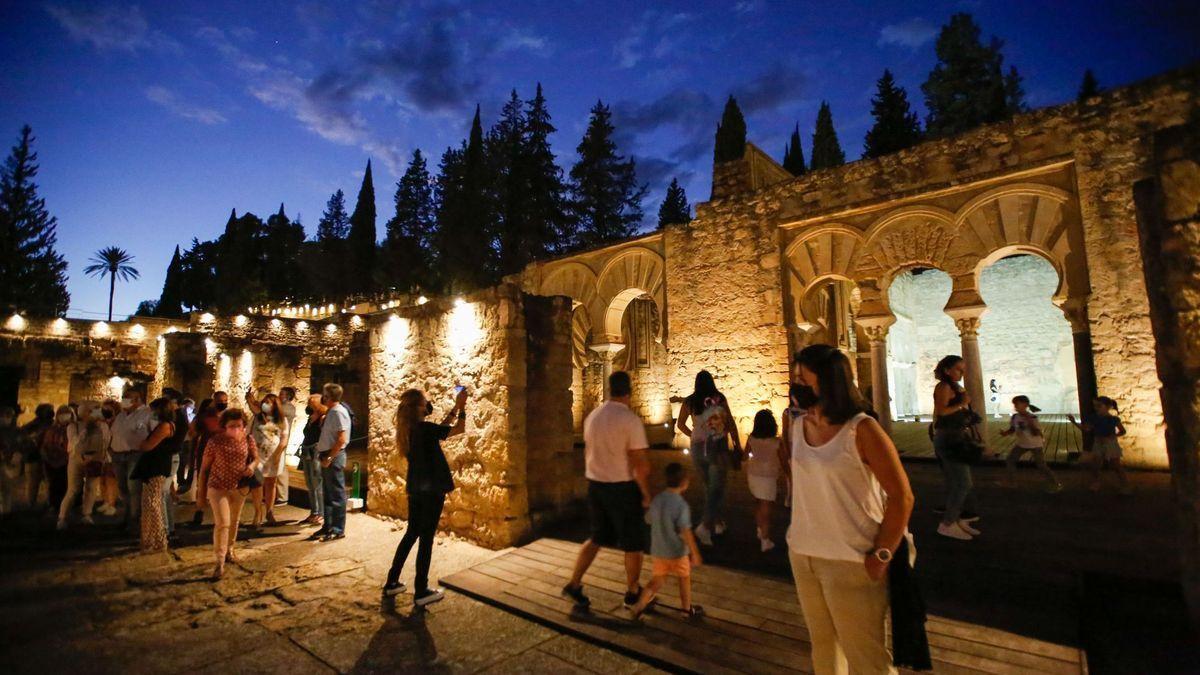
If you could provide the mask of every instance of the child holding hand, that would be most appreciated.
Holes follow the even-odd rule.
[[[682,495],[688,486],[688,479],[682,464],[672,463],[665,468],[666,488],[653,499],[646,517],[651,526],[652,579],[643,589],[637,603],[629,609],[632,619],[637,620],[653,600],[658,591],[670,576],[678,577],[681,606],[684,613],[690,617],[703,616],[703,608],[691,603],[690,582],[690,569],[702,565],[701,556],[691,529],[690,508]]]

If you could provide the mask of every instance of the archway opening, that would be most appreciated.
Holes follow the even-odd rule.
[[[870,360],[869,343],[855,322],[861,305],[861,294],[856,283],[848,279],[838,277],[828,279],[813,286],[804,294],[800,304],[800,311],[805,329],[801,343],[792,345],[792,352],[811,344],[825,344],[837,347],[849,357],[860,387],[870,388]]]
[[[961,341],[953,320],[943,311],[952,291],[952,280],[944,271],[931,268],[912,268],[896,276],[887,289],[889,305],[896,320],[887,333],[888,378],[893,419],[908,421],[929,421],[933,411],[934,367],[944,355],[961,353]]]
[[[621,334],[624,350],[616,355],[614,367],[629,372],[633,385],[633,410],[649,424],[668,424],[672,421],[666,366],[666,351],[658,337],[661,333],[661,319],[657,305],[649,294],[643,293],[628,302],[621,317]]]
[[[985,267],[979,274],[979,292],[989,309],[981,320],[979,337],[982,369],[987,395],[986,412],[997,417],[1006,417],[1012,413],[1011,398],[1016,395],[1027,395],[1047,416],[1077,414],[1079,410],[1073,341],[1070,325],[1060,309],[1051,300],[1059,284],[1059,276],[1053,265],[1038,255],[1018,254],[1005,257]]]

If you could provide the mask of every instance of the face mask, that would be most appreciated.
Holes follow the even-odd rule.
[[[223,411],[227,409],[228,404],[224,402],[219,402],[215,403],[215,405],[216,410]]]
[[[62,414],[58,414],[56,418],[60,424],[66,424],[72,421],[72,415],[64,413]]]
[[[102,411],[103,416],[105,419],[109,419],[113,418],[114,414],[112,410],[105,407]]]
[[[240,426],[235,427],[231,426],[225,428],[225,433],[235,438],[239,438],[243,435],[244,431],[244,427]]]
[[[432,415],[434,410],[431,402],[427,401],[425,411],[426,409],[426,415]]]
[[[305,410],[305,414],[308,415],[312,415],[314,411],[314,409],[310,406],[306,406]]]
[[[270,414],[272,411],[272,405],[268,403],[264,403],[261,405],[261,409],[264,414]]]
[[[803,385],[798,385],[796,393],[799,407],[806,409],[815,406],[819,400],[817,395],[811,386]]]

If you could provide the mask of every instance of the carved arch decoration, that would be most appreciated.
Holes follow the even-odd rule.
[[[571,323],[572,359],[575,368],[585,368],[588,364],[588,347],[590,343],[592,326],[591,315],[587,307],[583,305],[577,305],[572,312]]]
[[[973,268],[976,284],[980,273],[990,264],[1006,256],[1021,253],[1037,255],[1047,260],[1058,271],[1059,285],[1054,294],[1057,303],[1069,297],[1088,294],[1087,266],[1083,256],[1082,246],[1072,247],[1071,219],[1067,216],[1073,202],[1071,194],[1055,187],[1031,183],[1019,183],[999,187],[980,194],[961,207],[955,217],[963,253],[975,261]]]
[[[864,251],[856,271],[859,278],[879,280],[879,288],[884,294],[892,278],[902,271],[916,267],[945,269],[952,242],[955,238],[955,217],[953,213],[938,207],[926,205],[901,207],[884,215],[871,224],[865,232]]]
[[[644,295],[650,296],[656,304],[660,317],[665,316],[665,262],[660,254],[640,246],[623,250],[608,261],[599,275],[597,285],[599,306],[602,310],[602,316],[593,317],[593,326],[601,328],[607,342],[620,342],[622,334],[622,317],[627,306],[633,300]],[[662,341],[665,322],[660,320],[660,330],[657,339]]]
[[[811,303],[806,302],[814,288],[829,280],[852,280],[858,256],[862,248],[863,241],[860,231],[841,225],[826,225],[800,235],[788,245],[785,251],[787,281],[795,322],[799,325],[813,324],[817,320],[805,307],[811,307]]]
[[[570,297],[574,300],[576,305],[591,305],[597,297],[597,278],[594,272],[584,264],[576,262],[567,262],[555,267],[543,280],[539,289],[539,295],[561,295]]]

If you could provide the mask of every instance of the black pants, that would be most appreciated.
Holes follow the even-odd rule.
[[[428,589],[428,575],[436,530],[444,506],[445,494],[438,492],[433,493],[410,493],[408,498],[409,510],[408,526],[403,537],[397,547],[387,579],[388,584],[397,582],[413,545],[419,541],[417,557],[417,567],[414,591],[419,592]]]

